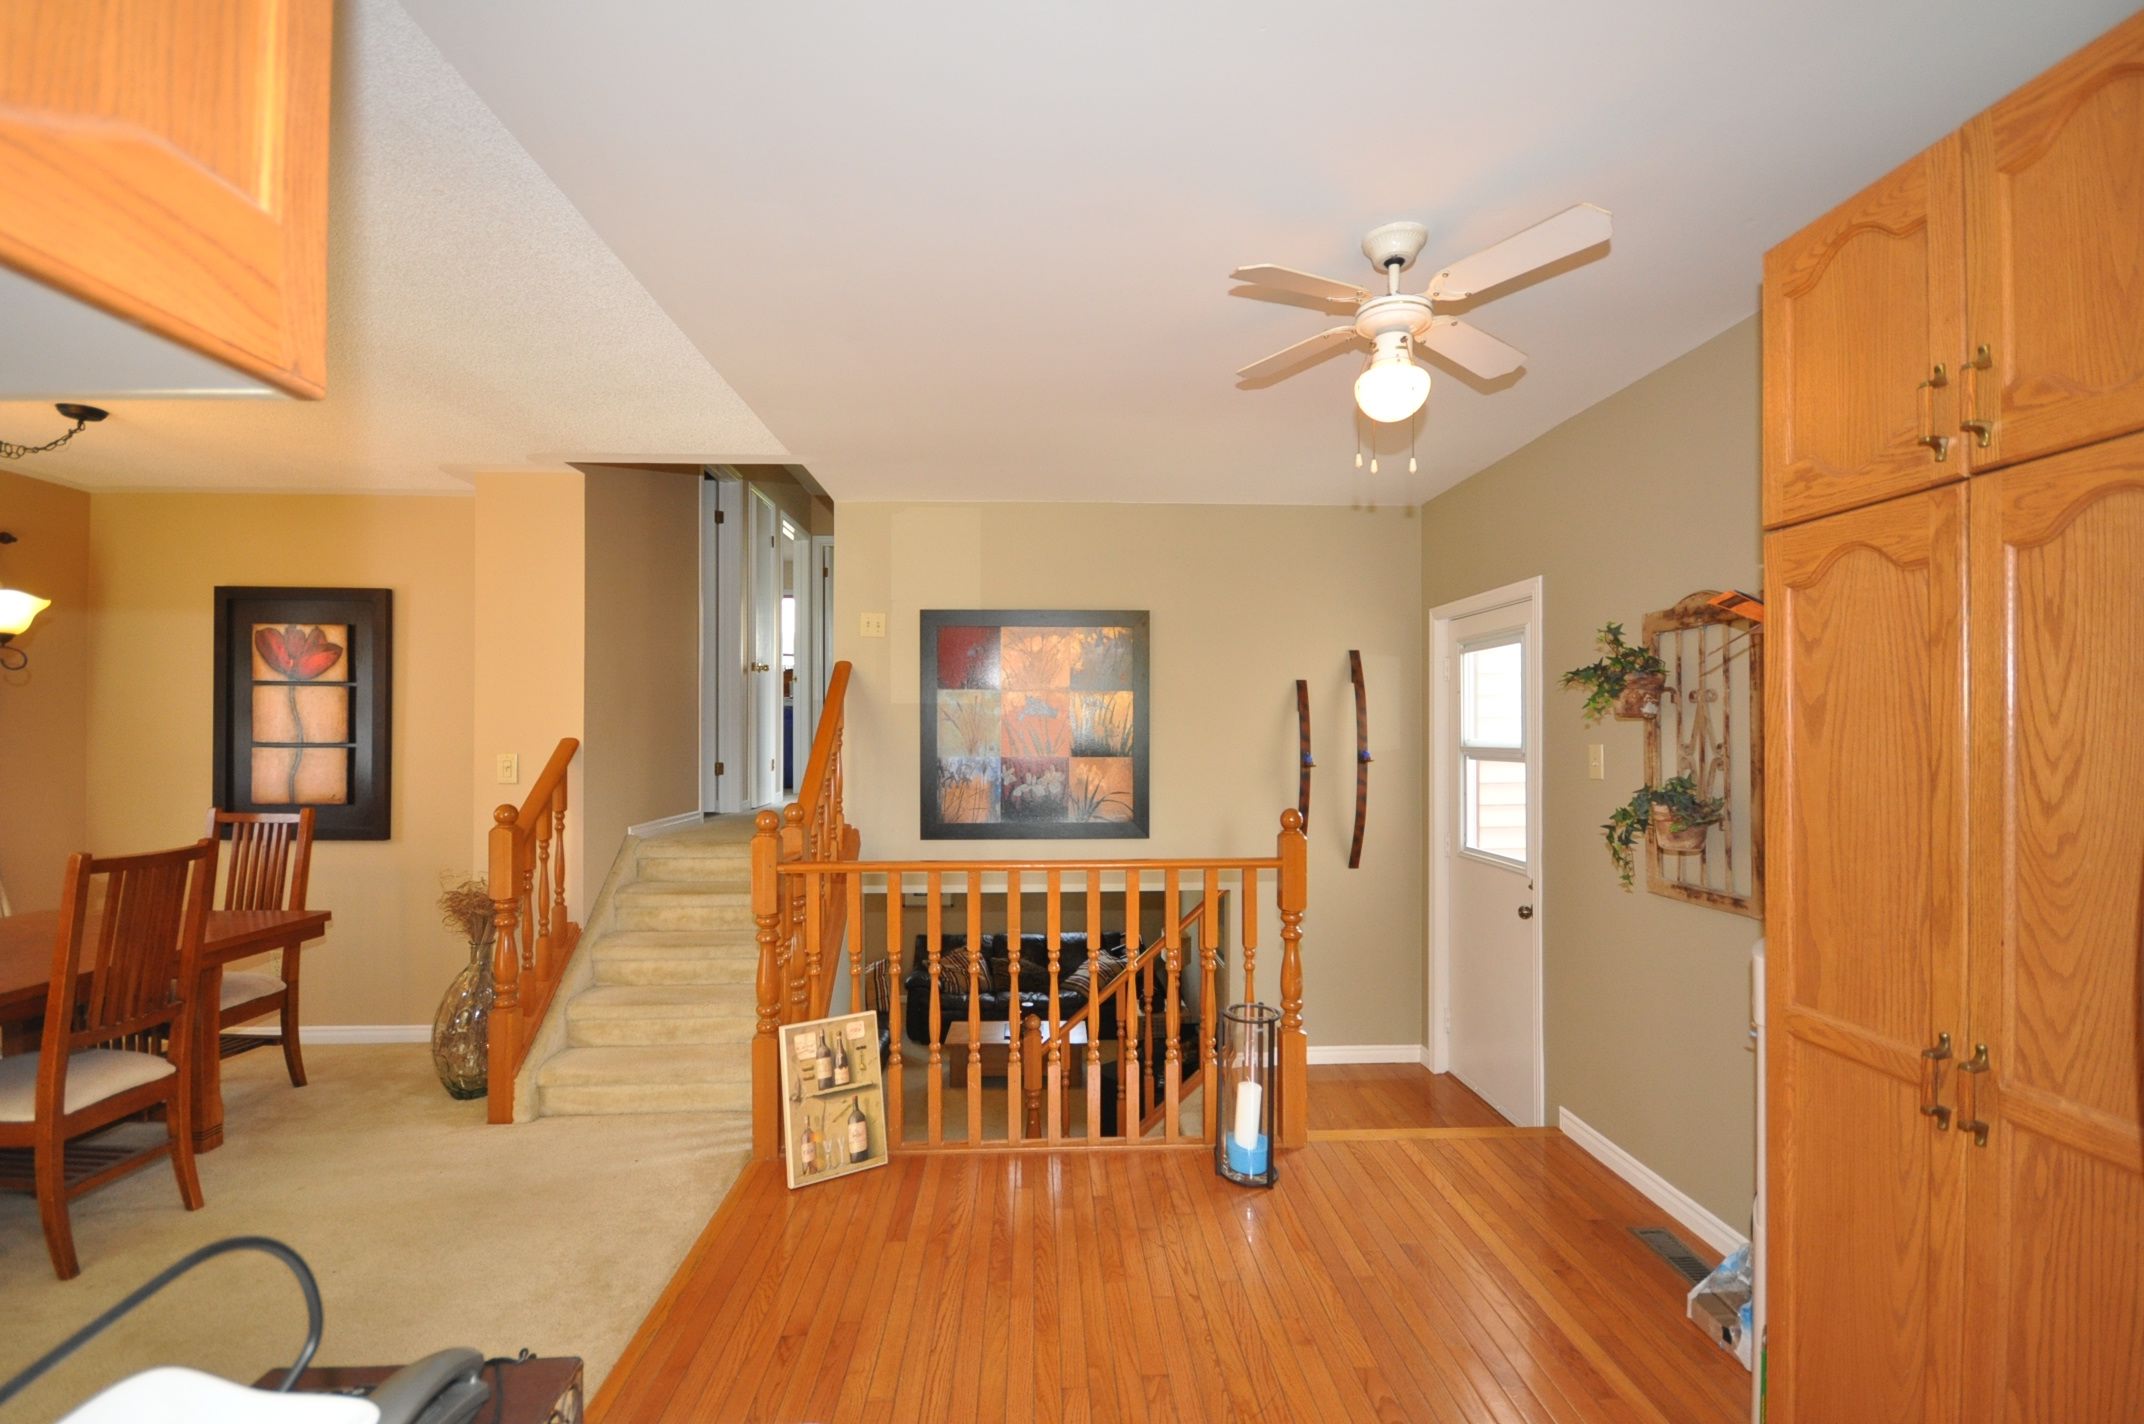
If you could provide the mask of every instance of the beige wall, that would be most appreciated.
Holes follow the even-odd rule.
[[[581,778],[591,887],[599,884],[629,825],[699,810],[699,477],[695,474],[593,467],[585,474],[585,732]]]
[[[0,529],[17,535],[20,542],[0,549],[0,587],[20,588],[53,601],[31,629],[11,645],[30,657],[24,670],[0,673],[0,883],[16,911],[56,908],[66,858],[88,848],[86,810],[88,668],[91,620],[87,594],[90,497],[84,492],[0,470]]]
[[[1295,678],[1310,680],[1318,762],[1310,840],[1310,905],[1305,927],[1306,1024],[1314,1045],[1420,1043],[1423,982],[1420,537],[1416,511],[1262,507],[844,503],[837,508],[836,655],[855,664],[848,711],[849,819],[861,828],[866,856],[988,857],[1016,850],[1041,856],[1271,854],[1281,811],[1296,804]],[[1147,609],[1151,615],[1151,837],[1149,841],[921,842],[918,833],[918,615],[923,608]],[[1345,655],[1352,646],[1364,653],[1375,764],[1362,869],[1344,866],[1353,795],[1353,708]],[[860,638],[859,614],[886,612],[887,638]],[[1268,915],[1264,942],[1277,945]]]
[[[386,586],[394,593],[392,840],[322,842],[316,847],[311,899],[335,914],[330,936],[307,953],[304,1017],[319,1024],[428,1024],[444,987],[467,954],[433,912],[441,875],[472,870],[468,796],[474,675],[471,655],[473,501],[464,497],[97,494],[91,505],[89,565],[94,626],[89,662],[87,839],[99,851],[120,852],[181,844],[200,836],[211,799],[213,588],[219,584]]]
[[[474,672],[472,792],[466,822],[471,866],[481,873],[486,867],[486,838],[498,805],[521,803],[561,738],[583,736],[585,644],[584,476],[579,471],[479,473],[473,479],[473,625],[467,641]],[[591,871],[586,863],[585,808],[569,793],[567,894],[577,914],[586,915],[585,887],[600,885],[609,858]],[[495,767],[502,752],[517,756],[520,776],[515,784],[500,784]],[[583,785],[581,764],[570,772],[574,791]]]
[[[1591,661],[1594,629],[1612,619],[1634,630],[1644,615],[1702,587],[1758,589],[1759,343],[1752,318],[1587,411],[1425,506],[1421,526],[1425,608],[1531,576],[1544,575],[1545,663],[1550,679],[1544,719],[1544,933],[1547,1094],[1550,1115],[1565,1106],[1734,1226],[1745,1227],[1754,1183],[1753,1055],[1747,1051],[1747,952],[1762,926],[1747,918],[1618,888],[1597,827],[1642,781],[1642,730],[1636,722],[1583,723],[1579,695],[1554,689],[1556,672]],[[1597,741],[1606,747],[1606,780],[1586,779],[1586,747]]]

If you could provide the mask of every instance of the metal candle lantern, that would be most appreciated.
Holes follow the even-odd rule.
[[[1230,1006],[1223,1014],[1218,1092],[1218,1133],[1215,1162],[1217,1174],[1238,1184],[1271,1187],[1277,1182],[1277,1167],[1273,1151],[1280,1012],[1267,1004],[1253,1003]]]

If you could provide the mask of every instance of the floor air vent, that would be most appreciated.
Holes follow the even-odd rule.
[[[1710,1268],[1672,1231],[1659,1228],[1631,1228],[1632,1233],[1692,1285],[1708,1276]]]

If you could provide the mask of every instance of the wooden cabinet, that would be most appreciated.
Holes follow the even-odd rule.
[[[2134,1424],[2144,1417],[2144,180],[2144,15],[2138,16],[1773,253],[1766,266],[1766,521],[1767,646],[1769,1328],[1771,1415],[1780,1424],[1875,1420],[1938,1424]],[[1936,253],[1944,152],[1958,157],[1965,338],[1991,352],[1984,367],[1949,354],[1947,383],[1922,390],[1951,448],[1941,476],[1903,463],[1897,385],[1915,323],[1939,330],[1943,303],[1923,303],[1908,233]],[[1831,275],[1860,244],[1898,264],[1889,300],[1872,275]],[[1811,294],[1846,281],[1870,309],[1812,320]]]
[[[2023,460],[2144,429],[2144,13],[2139,14],[1767,253],[1764,277],[1764,523],[1773,529]]]
[[[1953,361],[1964,331],[1959,141],[1954,135],[1909,162],[1766,254],[1763,294],[1764,402],[1763,454],[1765,523],[1772,527],[1868,503],[1961,477],[1966,469],[1937,423],[1950,415],[1948,375],[1937,385],[1936,366]]]
[[[302,397],[325,392],[326,233],[331,0],[172,0],[156,4],[87,0],[41,4],[18,1],[0,9],[0,262]]]
[[[1964,129],[1965,206],[1970,297],[1960,419],[1987,422],[1965,443],[1974,469],[1990,468],[2144,429],[2144,13],[1979,116]]]
[[[1959,1339],[1950,1325],[1960,1294],[1956,1157],[1928,1114],[1937,1061],[1923,1054],[1962,1022],[1965,990],[1965,698],[1966,490],[1955,484],[1776,533],[1766,540],[1768,737],[1769,1211],[1773,1290],[1769,1305],[1774,1419],[1807,1421],[1924,1420],[1955,1381]]]
[[[1956,1078],[1959,1129],[1948,1148],[1964,1158],[1968,1290],[1963,1317],[1965,1418],[1976,1424],[2130,1424],[2144,1416],[2144,927],[2144,477],[2144,434],[1996,472],[1974,483],[1971,498],[1973,826],[1969,1029],[1959,1046],[1961,1065],[1986,1044],[1987,1071]]]

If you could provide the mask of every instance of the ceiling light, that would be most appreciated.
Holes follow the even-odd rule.
[[[50,601],[22,590],[0,587],[0,669],[17,672],[27,665],[27,655],[20,650],[7,647],[14,637],[27,631],[40,613],[50,606]],[[17,542],[16,536],[0,530],[0,546]]]
[[[60,449],[89,424],[104,421],[109,413],[101,408],[73,403],[60,403],[54,407],[61,417],[75,422],[72,427],[56,438],[37,445],[23,445],[0,439],[0,459],[15,460]]]
[[[1402,332],[1386,332],[1376,337],[1376,348],[1354,387],[1356,401],[1363,414],[1375,422],[1392,423],[1406,420],[1423,406],[1431,386],[1430,372],[1412,360],[1407,335]]]

